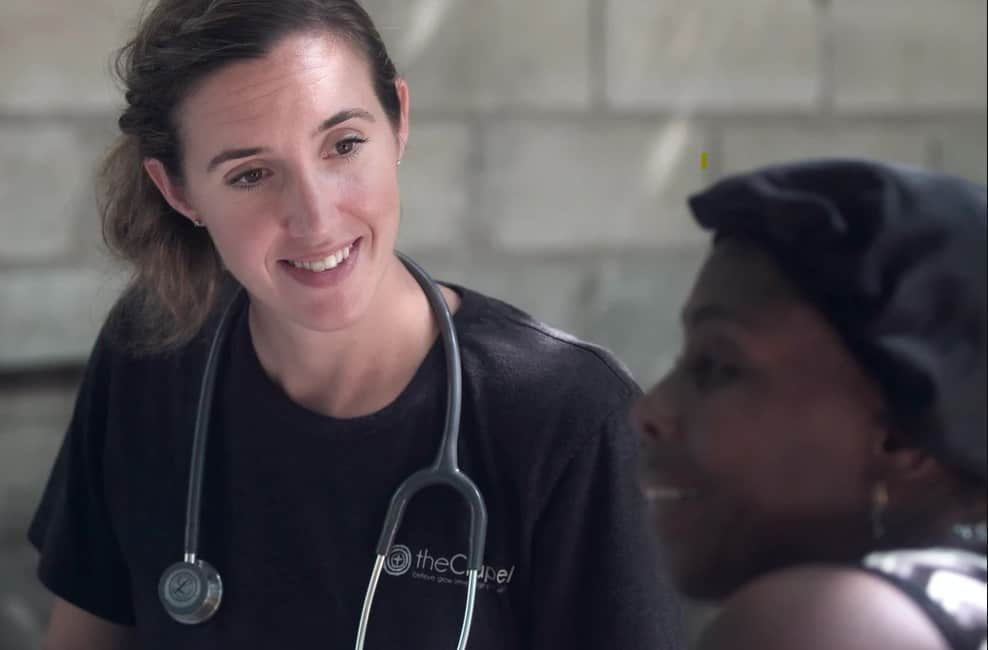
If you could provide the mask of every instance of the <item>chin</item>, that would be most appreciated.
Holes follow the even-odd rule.
[[[680,576],[674,573],[674,579],[680,593],[687,598],[695,601],[717,603],[727,599],[745,583],[725,582],[721,576],[712,575]]]
[[[696,576],[682,577],[674,574],[674,578],[680,593],[688,599],[704,602],[718,602],[726,600],[733,592],[740,588],[741,584],[725,584],[715,576]]]

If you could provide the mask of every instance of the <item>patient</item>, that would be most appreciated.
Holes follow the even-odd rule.
[[[820,160],[777,166],[729,178],[689,200],[698,223],[714,234],[714,245],[682,312],[686,343],[679,362],[636,406],[632,417],[646,438],[644,480],[664,554],[683,592],[695,598],[723,601],[720,612],[701,637],[699,647],[737,650],[986,649],[986,196],[984,188],[959,179],[909,168],[855,160]]]

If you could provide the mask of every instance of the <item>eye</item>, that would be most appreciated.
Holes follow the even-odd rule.
[[[334,152],[339,157],[348,157],[357,152],[362,144],[366,142],[366,139],[355,136],[351,136],[337,142],[334,146]]]
[[[231,186],[240,189],[251,189],[261,182],[268,175],[267,171],[261,168],[252,168],[232,178],[228,183]]]
[[[703,391],[713,390],[729,384],[737,378],[740,373],[740,368],[733,364],[721,361],[709,354],[700,354],[685,363],[685,371],[690,381],[698,390]]]

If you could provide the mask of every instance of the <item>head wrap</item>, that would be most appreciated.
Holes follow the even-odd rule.
[[[864,369],[880,383],[896,419],[915,439],[953,469],[986,481],[986,188],[956,177],[899,165],[851,159],[823,159],[778,165],[728,177],[688,200],[698,224],[722,236],[742,236],[765,248],[779,263],[783,270],[834,325]]]

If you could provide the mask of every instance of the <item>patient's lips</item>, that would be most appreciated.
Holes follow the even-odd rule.
[[[705,492],[697,487],[674,484],[654,484],[646,487],[644,491],[648,506],[651,525],[660,538],[667,543],[687,544],[702,530],[708,503],[703,497]]]
[[[663,485],[651,485],[645,487],[644,492],[646,500],[650,502],[675,501],[696,498],[700,492],[698,488]]]

